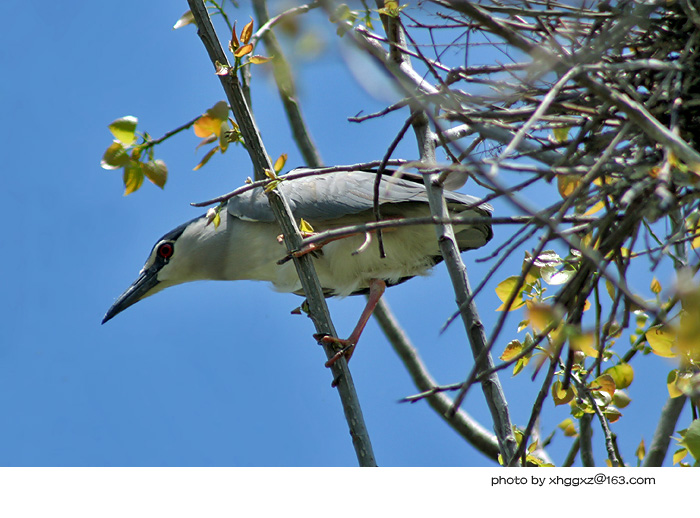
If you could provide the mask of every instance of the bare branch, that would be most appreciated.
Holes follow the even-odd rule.
[[[376,462],[355,389],[345,357],[333,363],[332,370],[350,430],[359,464],[363,466],[375,466]],[[220,78],[233,112],[239,125],[256,172],[256,179],[265,178],[264,170],[273,170],[269,157],[265,150],[236,75],[226,74]],[[294,260],[300,280],[309,304],[310,316],[319,334],[323,335],[338,336],[335,332],[320,284],[310,257],[302,256]],[[187,0],[197,23],[198,33],[216,69],[218,64],[228,65],[228,60],[220,45],[202,0]],[[291,251],[298,249],[301,242],[301,236],[288,204],[276,189],[268,192],[270,204],[281,227],[287,248]],[[331,345],[321,342],[329,359],[336,354]]]

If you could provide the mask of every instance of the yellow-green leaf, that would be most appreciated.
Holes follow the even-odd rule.
[[[501,360],[506,362],[511,360],[516,357],[522,352],[523,348],[522,344],[519,340],[515,339],[508,343],[504,351],[499,358]]]
[[[286,163],[288,156],[286,153],[282,153],[275,162],[273,168],[276,173],[279,173],[284,167]]]
[[[568,141],[569,130],[570,132],[570,127],[566,126],[564,127],[557,127],[552,130],[554,138],[560,143]]]
[[[154,160],[145,163],[141,166],[146,177],[153,183],[163,189],[167,180],[168,172],[167,167],[162,160]]]
[[[131,160],[123,145],[120,141],[115,140],[107,149],[104,154],[101,161],[101,167],[108,170],[118,169],[127,165]]]
[[[221,122],[219,134],[219,145],[222,155],[226,151],[230,142],[229,138],[230,134],[230,127],[228,123],[228,119]]]
[[[276,188],[281,182],[281,180],[277,179],[279,180],[274,180],[268,183],[264,188],[264,193],[268,193]]]
[[[697,317],[700,315],[700,305],[696,293],[695,297],[691,296],[686,296],[682,297],[684,308],[680,316],[680,325],[678,331],[676,346],[677,355],[681,356],[684,362],[695,364],[700,361],[700,318]]]
[[[199,170],[199,169],[205,165],[216,152],[220,149],[218,145],[208,151],[206,155],[203,158],[193,169],[195,171]]]
[[[673,453],[673,463],[674,465],[679,463],[687,456],[688,452],[687,448],[682,448]]]
[[[551,393],[555,406],[567,404],[572,401],[575,396],[575,391],[571,385],[566,389],[564,389],[561,381],[557,380],[552,385],[551,389]]]
[[[300,219],[299,228],[300,232],[307,234],[313,234],[314,230],[311,224],[308,223],[305,219],[301,218]]]
[[[625,408],[632,401],[629,395],[623,390],[616,390],[612,401],[615,406],[619,408]]]
[[[520,373],[525,366],[527,366],[531,358],[527,355],[523,357],[518,359],[515,364],[513,368],[513,376],[515,376]]]
[[[606,279],[605,283],[606,287],[606,290],[610,297],[612,301],[615,301],[616,296],[615,295],[615,288],[612,282]]]
[[[582,352],[587,356],[591,358],[598,358],[598,351],[595,346],[595,335],[591,332],[586,333],[576,333],[569,337],[570,342],[570,346],[573,350]]]
[[[683,434],[683,438],[679,443],[687,449],[696,461],[700,459],[700,419],[695,419]]]
[[[557,425],[563,432],[565,436],[570,437],[576,437],[577,433],[573,420],[571,418],[567,418],[558,425]]]
[[[134,192],[140,188],[144,179],[144,174],[141,162],[132,161],[124,168],[123,181],[125,188],[124,196],[128,195]]]
[[[385,0],[384,7],[377,10],[378,13],[391,17],[398,17],[400,13],[408,4],[404,4],[400,6],[398,4],[395,0]]]
[[[525,303],[520,296],[523,290],[523,287],[518,285],[519,276],[511,276],[499,283],[495,290],[496,294],[503,303],[496,311],[505,311],[505,301],[506,303],[515,291],[516,295],[512,305],[510,306],[509,311],[511,311],[520,307]]]
[[[647,341],[655,354],[662,357],[672,358],[676,356],[675,348],[676,338],[676,332],[672,327],[661,325],[652,326],[645,334]]]
[[[607,407],[604,411],[603,409],[603,414],[608,420],[611,423],[617,422],[622,415],[622,414],[619,410],[613,407]]]
[[[645,445],[643,438],[642,438],[636,450],[635,455],[636,456],[638,460],[642,461],[644,458],[646,454],[646,450]]]
[[[621,363],[605,370],[604,373],[611,376],[617,389],[623,389],[629,387],[634,378],[634,371],[631,365],[627,363]]]
[[[559,320],[559,319],[553,307],[549,305],[541,303],[535,303],[527,302],[527,316],[530,322],[531,327],[536,331],[541,332],[548,328],[551,325]]]
[[[667,374],[667,389],[669,393],[669,397],[676,398],[682,396],[683,392],[678,388],[677,383],[679,379],[679,372],[676,368]]]
[[[651,291],[655,294],[659,294],[662,290],[662,288],[660,282],[655,278],[657,277],[653,277],[650,287]]]
[[[135,133],[138,121],[137,117],[127,116],[114,120],[108,127],[110,131],[118,141],[119,141],[126,147],[130,147],[134,142],[136,138]]]
[[[253,64],[263,64],[269,62],[272,58],[260,55],[254,55],[249,58],[249,62]]]

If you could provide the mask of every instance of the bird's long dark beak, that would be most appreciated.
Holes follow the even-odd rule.
[[[118,298],[106,313],[101,324],[105,323],[124,310],[149,295],[151,291],[159,282],[157,278],[157,269],[149,269],[141,272],[139,278],[122,294]]]

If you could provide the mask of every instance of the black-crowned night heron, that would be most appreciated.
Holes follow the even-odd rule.
[[[166,234],[156,242],[137,280],[118,298],[107,312],[103,324],[133,304],[170,286],[198,280],[269,280],[278,291],[303,294],[296,270],[291,261],[278,264],[287,252],[279,239],[280,231],[262,188],[258,187],[230,198],[218,228],[204,215],[181,225]],[[382,232],[385,257],[380,257],[376,238],[368,246],[364,232],[328,242],[313,252],[315,268],[326,296],[342,296],[369,293],[368,303],[354,331],[347,340],[335,340],[349,346],[351,352],[385,287],[395,285],[426,272],[442,259],[434,229],[429,224],[391,228]],[[284,194],[297,221],[303,218],[316,232],[375,221],[373,210],[375,173],[366,171],[330,173],[282,181],[277,188]],[[427,196],[421,176],[404,174],[399,177],[383,176],[378,190],[382,219],[425,217],[430,215]],[[492,229],[488,220],[477,224],[461,224],[454,227],[459,249],[463,251],[481,247],[492,238]],[[445,197],[451,216],[490,216],[492,208],[469,195],[445,191]],[[296,169],[295,173],[312,170]]]

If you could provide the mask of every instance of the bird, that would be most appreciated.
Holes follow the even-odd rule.
[[[287,254],[264,188],[260,185],[228,199],[218,225],[213,224],[211,216],[204,214],[176,227],[156,241],[138,277],[116,300],[104,315],[102,325],[136,303],[169,287],[188,282],[203,280],[250,280],[267,281],[278,291],[304,295],[293,261],[281,261]],[[330,240],[308,248],[325,297],[368,294],[368,302],[348,340],[325,336],[325,341],[334,341],[343,346],[343,354],[349,358],[369,318],[385,289],[426,273],[442,259],[435,231],[431,225],[412,225],[383,229],[381,238],[385,256],[380,255],[379,240],[364,232]],[[319,232],[376,221],[374,207],[376,170],[365,170],[324,172],[311,168],[297,168],[279,177],[276,187],[285,197],[296,220]],[[382,220],[429,217],[430,211],[422,174],[382,171],[378,192],[378,203]],[[453,226],[459,251],[481,248],[493,237],[491,222],[492,207],[473,196],[446,190],[444,194],[450,216],[472,218],[472,222]]]

